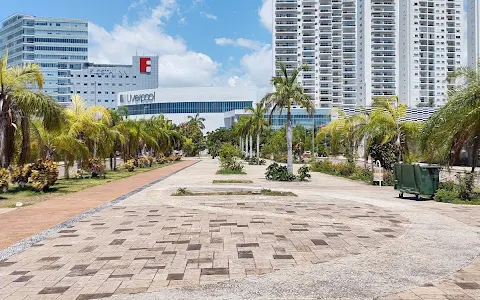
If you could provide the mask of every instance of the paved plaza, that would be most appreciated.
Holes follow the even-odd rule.
[[[399,199],[391,187],[377,187],[313,172],[311,182],[295,183],[268,182],[264,178],[265,166],[246,166],[248,175],[214,175],[219,166],[216,160],[204,159],[199,162],[127,198],[64,228],[29,248],[0,262],[0,299],[96,299],[106,297],[119,299],[374,299],[480,299],[480,217],[480,207],[455,205]],[[268,189],[294,192],[298,197],[246,196],[197,196],[179,197],[171,196],[179,187],[201,192]],[[253,184],[212,184],[213,179],[249,179]],[[21,210],[3,213],[0,218],[11,213],[19,214]]]

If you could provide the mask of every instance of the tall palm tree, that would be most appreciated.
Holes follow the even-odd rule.
[[[392,142],[395,144],[398,151],[397,161],[399,162],[403,155],[404,159],[409,153],[410,148],[417,138],[421,127],[421,122],[410,122],[405,120],[407,106],[404,104],[400,104],[397,95],[389,98],[377,98],[374,102],[375,109],[370,113],[369,130],[371,134],[371,138],[382,144]]]
[[[478,163],[480,144],[480,59],[476,68],[462,67],[458,69],[449,76],[454,79],[459,79],[456,87],[449,91],[448,98],[448,102],[431,116],[425,125],[424,134],[422,141],[422,148],[429,155],[429,159],[438,162],[452,162],[459,156],[460,152],[463,148],[469,148],[471,157],[471,169],[473,173]]]
[[[290,72],[283,63],[277,63],[280,69],[280,76],[276,76],[271,79],[271,82],[275,89],[275,92],[269,93],[262,99],[262,103],[271,106],[270,119],[274,113],[278,112],[282,113],[283,108],[287,110],[286,130],[287,152],[287,169],[293,173],[292,133],[291,110],[292,104],[303,107],[309,115],[313,115],[314,109],[314,105],[310,97],[304,93],[303,88],[297,81],[298,77],[302,71],[309,69],[305,66],[302,66]]]
[[[260,137],[264,129],[268,124],[264,117],[264,113],[265,115],[268,111],[268,108],[266,107],[261,103],[256,103],[255,107],[247,107],[245,108],[246,112],[252,113],[249,116],[250,122],[253,126],[253,130],[256,131],[256,144],[257,160],[258,165],[260,161]]]
[[[54,130],[59,128],[62,122],[64,115],[61,105],[42,92],[31,90],[28,88],[42,88],[44,81],[40,67],[35,64],[28,64],[7,68],[8,55],[6,53],[0,60],[0,167],[6,168],[11,164],[15,151],[15,133],[20,134],[22,138],[20,151],[19,164],[24,164],[29,156],[30,144],[30,128],[34,118],[40,119],[44,128],[50,130]]]

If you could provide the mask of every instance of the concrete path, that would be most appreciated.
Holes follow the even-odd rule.
[[[392,188],[371,186],[314,172],[312,182],[300,183],[267,182],[264,178],[265,166],[247,166],[248,175],[214,175],[219,166],[215,160],[206,159],[140,192],[117,204],[79,222],[27,250],[0,263],[0,299],[91,299],[111,296],[115,299],[277,299],[373,299],[379,297],[390,299],[480,299],[480,263],[474,260],[480,252],[480,208],[396,199]],[[195,191],[221,191],[270,189],[295,192],[299,197],[233,196],[204,196],[174,197],[170,195],[180,187]],[[254,184],[212,184],[213,179],[250,179]]]
[[[80,192],[59,196],[37,204],[19,209],[9,211],[1,215],[0,220],[0,250],[16,243],[26,238],[50,228],[84,212],[138,188],[157,179],[170,174],[194,163],[193,161],[181,161],[180,163],[157,169],[150,172],[143,173],[127,178],[111,182],[104,185],[86,189]]]

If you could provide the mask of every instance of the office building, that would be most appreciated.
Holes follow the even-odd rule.
[[[480,57],[480,3],[476,0],[468,0],[467,5],[467,34],[468,60],[467,62],[469,67],[476,68],[478,61]]]
[[[133,56],[131,65],[102,64],[86,63],[82,64],[81,70],[71,70],[71,80],[72,84],[71,95],[75,94],[79,95],[86,100],[88,105],[101,105],[110,108],[117,108],[117,94],[120,92],[140,90],[157,88],[159,83],[158,78],[158,56]]]
[[[72,90],[71,74],[72,70],[80,70],[83,64],[88,61],[88,20],[60,18],[39,17],[22,14],[15,14],[3,20],[0,30],[0,51],[2,55],[8,50],[8,66],[12,66],[27,63],[37,63],[42,69],[45,81],[42,90],[59,102],[69,102]]]
[[[274,6],[273,62],[278,61],[285,63],[289,71],[305,64],[309,69],[301,74],[299,81],[315,103],[319,108],[338,107],[370,106],[373,98],[398,95],[401,102],[411,107],[422,106],[440,106],[445,103],[448,88],[452,86],[447,81],[447,74],[461,65],[463,0],[383,0],[379,1],[363,0],[274,0]],[[470,1],[478,6],[475,0]],[[277,75],[278,67],[274,66]]]
[[[198,113],[201,117],[206,118],[204,122],[205,126],[204,132],[212,131],[218,128],[225,127],[224,118],[224,113],[233,110],[243,110],[247,107],[251,107],[258,100],[258,92],[256,88],[252,87],[185,87],[181,88],[162,88],[124,92],[117,93],[118,106],[123,106],[128,109],[129,115],[132,119],[148,118],[161,114],[175,123],[178,124],[188,121],[188,116],[194,116]]]

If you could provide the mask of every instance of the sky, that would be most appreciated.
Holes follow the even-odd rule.
[[[78,18],[88,19],[89,23],[89,61],[96,63],[113,63],[130,64],[132,55],[159,55],[160,86],[165,87],[198,86],[257,86],[261,88],[267,87],[271,74],[272,65],[271,60],[272,0],[77,0],[73,1],[59,0],[4,0],[0,14],[1,20],[16,12],[38,16]]]

